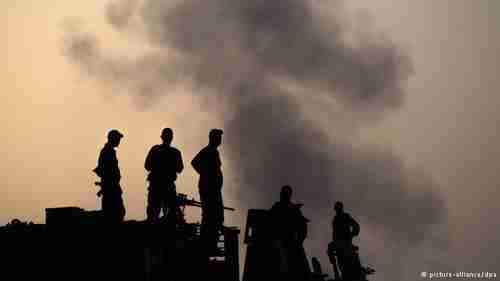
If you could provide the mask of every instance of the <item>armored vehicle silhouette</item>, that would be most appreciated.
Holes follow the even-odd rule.
[[[205,251],[200,238],[200,225],[196,223],[187,223],[181,215],[175,222],[165,221],[155,224],[144,221],[127,221],[113,225],[106,222],[101,211],[87,211],[76,207],[46,208],[46,224],[24,223],[18,220],[14,220],[6,226],[0,227],[0,245],[4,259],[2,263],[5,276],[13,276],[9,280],[125,280],[151,281],[162,280],[185,281],[240,281],[239,244],[239,229],[235,227],[225,227],[220,236],[219,251],[215,253]],[[323,273],[319,260],[313,257],[311,269],[302,244],[295,246],[281,243],[273,233],[269,218],[269,210],[250,209],[248,214],[244,238],[247,249],[242,281],[270,280],[323,281],[329,280],[328,275]],[[373,273],[372,268],[360,268],[366,271],[356,280],[341,279],[336,264],[334,250],[329,249],[331,261],[336,273],[333,280],[338,281],[365,281],[367,275]],[[183,213],[185,206],[199,206],[199,202],[193,200],[182,194],[178,194],[178,203]]]
[[[221,236],[219,253],[206,253],[200,239],[198,223],[188,223],[181,218],[176,222],[165,222],[153,224],[142,221],[127,221],[114,225],[106,224],[101,211],[87,211],[76,207],[46,208],[46,224],[29,224],[14,220],[9,224],[0,228],[0,239],[3,256],[8,258],[3,263],[5,274],[12,276],[12,280],[136,280],[152,281],[159,280],[202,281],[210,280],[239,281],[239,229],[235,227],[225,227]],[[181,206],[195,206],[200,204],[180,193],[178,200]]]

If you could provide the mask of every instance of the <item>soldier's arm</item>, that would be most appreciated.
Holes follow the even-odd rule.
[[[178,149],[177,165],[177,171],[175,172],[180,173],[183,171],[184,167],[183,161],[182,159],[182,155],[180,151]]]
[[[101,151],[98,161],[98,168],[96,168],[100,174],[100,176],[103,181],[111,182],[120,181],[120,172],[117,163],[116,154],[115,156],[114,150],[105,147]]]
[[[96,176],[102,177],[104,173],[103,168],[103,151],[101,150],[98,157],[97,166],[93,171],[98,175]]]
[[[358,222],[350,216],[349,215],[350,219],[351,222],[350,223],[352,228],[352,232],[353,236],[358,236],[360,232],[360,226]]]
[[[201,150],[193,159],[191,162],[192,167],[193,167],[198,174],[201,174],[202,172],[202,154],[203,150]]]
[[[332,236],[332,241],[336,240],[335,239],[334,236],[335,238],[335,232],[336,230],[334,226],[334,219],[332,219],[331,223],[332,229],[331,238]]]
[[[108,149],[104,148],[105,149],[102,149],[99,157],[98,164],[99,170],[101,171],[102,177],[109,177],[111,173],[112,157],[109,152]]]
[[[146,157],[144,167],[148,172],[150,172],[152,168],[152,158],[153,152],[155,147],[153,146],[149,151]]]
[[[302,244],[307,237],[308,231],[308,227],[307,223],[310,221],[308,219],[304,217],[300,209],[298,209],[298,218],[297,224],[298,222],[297,234],[298,232],[298,239]]]

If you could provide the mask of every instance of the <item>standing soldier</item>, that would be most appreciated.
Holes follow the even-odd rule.
[[[202,204],[202,214],[201,235],[209,252],[218,252],[217,244],[219,236],[219,232],[223,227],[224,216],[223,211],[223,203],[221,191],[223,183],[223,178],[219,153],[217,149],[221,145],[223,131],[220,129],[212,129],[209,134],[209,144],[201,150],[194,158],[191,163],[196,172],[200,175],[198,184],[201,204]]]
[[[271,217],[277,238],[283,240],[291,241],[301,245],[307,236],[307,224],[309,220],[303,216],[301,210],[302,204],[296,204],[291,201],[293,191],[291,186],[286,185],[281,188],[280,195],[280,200],[273,205],[270,211],[271,213]]]
[[[280,280],[307,280],[310,273],[308,263],[303,246],[303,243],[307,236],[307,224],[309,220],[304,217],[300,209],[303,205],[292,202],[292,195],[293,191],[290,186],[286,185],[281,188],[280,195],[280,200],[273,205],[270,211],[270,224],[274,238],[274,245],[279,257],[279,268]]]
[[[119,146],[123,134],[114,129],[109,131],[107,137],[108,141],[101,150],[99,155],[97,167],[93,170],[101,179],[100,183],[101,189],[98,194],[102,200],[102,209],[104,216],[108,222],[119,222],[123,221],[126,211],[123,203],[122,194],[120,183],[121,176],[117,158],[115,148]]]
[[[342,276],[342,280],[353,280],[361,275],[361,265],[357,256],[355,247],[352,243],[353,237],[358,236],[360,231],[360,225],[353,219],[349,213],[344,212],[343,203],[338,200],[333,207],[336,213],[332,222],[332,239],[333,241],[329,247],[329,251],[334,251],[338,259],[338,265]]]
[[[161,134],[162,144],[154,145],[150,150],[145,161],[145,168],[149,173],[147,179],[149,182],[148,193],[147,220],[153,222],[158,221],[160,213],[163,209],[163,217],[175,220],[178,213],[178,207],[176,203],[176,189],[175,182],[177,175],[184,169],[181,152],[170,145],[173,139],[173,132],[171,128],[164,128]]]

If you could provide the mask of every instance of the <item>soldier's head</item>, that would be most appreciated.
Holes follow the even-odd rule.
[[[108,143],[112,145],[114,147],[118,147],[120,143],[121,139],[124,135],[117,130],[115,129],[113,129],[109,131],[107,136],[108,140]]]
[[[337,201],[334,205],[334,209],[336,213],[342,213],[343,211],[343,202],[339,201]]]
[[[170,128],[165,128],[162,130],[161,137],[161,138],[164,144],[170,145],[173,139],[173,130]]]
[[[282,187],[280,193],[280,201],[286,202],[290,202],[291,200],[292,194],[293,192],[291,186],[287,185],[286,185]]]
[[[209,145],[213,147],[218,147],[222,142],[222,138],[223,130],[219,129],[212,129],[209,133]]]

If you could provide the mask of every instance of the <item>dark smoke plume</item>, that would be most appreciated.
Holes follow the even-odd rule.
[[[399,256],[424,243],[433,227],[444,222],[446,216],[444,203],[432,179],[404,166],[401,160],[390,151],[350,143],[343,136],[359,126],[366,126],[404,105],[404,86],[412,70],[411,60],[391,40],[368,27],[353,29],[338,1],[327,5],[318,1],[294,0],[192,0],[172,1],[146,0],[142,2],[124,0],[113,3],[107,13],[110,24],[120,31],[141,38],[151,46],[151,51],[137,58],[119,57],[103,51],[92,34],[71,31],[66,38],[66,54],[91,75],[115,85],[125,86],[146,100],[157,98],[173,85],[184,82],[193,85],[200,97],[210,102],[215,114],[225,120],[225,145],[231,165],[238,174],[238,196],[243,208],[269,207],[283,184],[294,186],[296,199],[305,204],[304,211],[313,221],[310,238],[313,250],[325,260],[324,247],[328,241],[329,226],[334,200],[345,200],[347,208],[368,228],[382,231],[391,245],[385,253],[378,253],[383,267],[391,263],[400,269],[383,273],[387,280],[401,280],[404,257]]]

